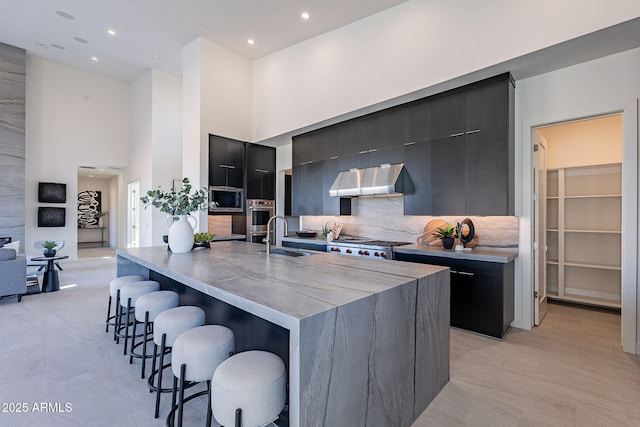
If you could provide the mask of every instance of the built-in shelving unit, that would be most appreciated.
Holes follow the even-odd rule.
[[[547,173],[547,289],[549,298],[616,308],[621,307],[621,163],[605,165],[551,169]]]

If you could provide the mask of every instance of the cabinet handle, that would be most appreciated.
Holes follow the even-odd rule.
[[[363,150],[365,151],[360,151],[359,154],[367,154],[368,152],[368,150]]]
[[[469,276],[474,276],[475,274],[470,272],[458,271],[457,274]]]
[[[226,167],[230,169],[235,169],[236,167],[232,165],[227,165]]]
[[[375,149],[371,149],[367,151],[370,153],[375,152],[379,150],[376,148]]]
[[[254,169],[255,172],[262,173],[267,173],[270,171],[259,169]]]
[[[229,168],[229,165],[221,164],[218,166],[224,168]]]
[[[333,156],[329,158],[332,160],[338,159],[338,156]]]
[[[480,129],[474,129],[476,130],[467,131],[466,134],[472,134],[480,132]]]
[[[459,133],[451,134],[450,137],[456,137],[460,136],[465,135],[465,132],[461,132]]]
[[[410,142],[404,143],[405,146],[408,146],[416,144],[416,143],[417,142],[414,141]]]
[[[301,165],[307,165],[313,163],[313,161],[306,161],[308,162],[303,162],[299,164]]]

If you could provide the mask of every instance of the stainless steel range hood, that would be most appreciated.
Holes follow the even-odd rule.
[[[402,177],[403,163],[397,164],[384,164],[379,166],[362,169],[352,169],[340,172],[336,178],[329,191],[330,196],[335,197],[350,197],[401,194],[403,190],[402,185]]]

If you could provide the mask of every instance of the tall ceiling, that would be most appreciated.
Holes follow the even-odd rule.
[[[123,81],[132,81],[152,68],[181,76],[182,47],[198,37],[203,37],[249,59],[256,59],[344,25],[351,23],[406,1],[402,0],[116,0],[101,1],[88,0],[3,0],[0,12],[0,42],[19,47],[39,56],[64,64]],[[309,12],[310,20],[301,19],[301,12]],[[116,32],[116,36],[106,33],[110,28]],[[252,46],[247,42],[250,38],[256,42]]]

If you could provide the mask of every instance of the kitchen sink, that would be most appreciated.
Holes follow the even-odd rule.
[[[309,252],[296,250],[292,249],[279,248],[275,248],[270,250],[270,254],[282,255],[287,256],[293,257],[308,256],[313,255],[316,253],[314,252]],[[260,251],[261,254],[266,254],[266,251]]]

